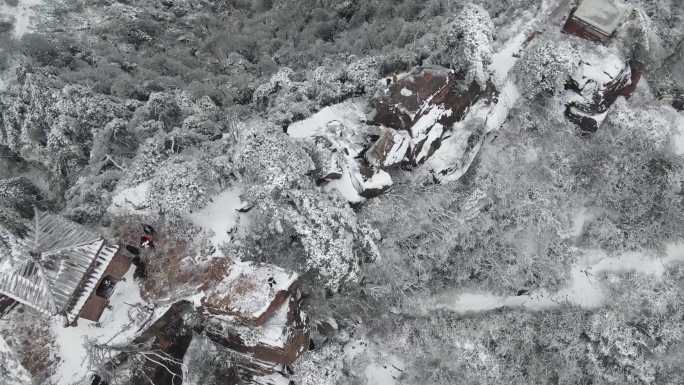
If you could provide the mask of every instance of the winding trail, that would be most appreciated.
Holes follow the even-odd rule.
[[[626,253],[615,257],[610,257],[600,250],[587,251],[576,264],[571,267],[571,277],[567,286],[555,293],[551,293],[545,290],[539,290],[525,295],[515,296],[501,296],[490,293],[447,291],[429,298],[420,298],[414,302],[420,313],[426,314],[436,309],[446,309],[459,313],[482,312],[502,308],[512,308],[519,307],[534,311],[560,307],[567,305],[573,305],[588,309],[596,308],[602,306],[607,299],[606,282],[601,273],[613,273],[634,272],[650,276],[660,280],[669,265],[684,262],[684,242],[667,244],[665,256],[654,257],[653,253],[641,252]]]

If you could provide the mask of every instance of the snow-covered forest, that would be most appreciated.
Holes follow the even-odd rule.
[[[0,385],[301,385],[594,384],[684,384],[684,2],[675,0],[0,0]]]

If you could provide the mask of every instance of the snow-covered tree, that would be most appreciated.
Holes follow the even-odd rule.
[[[568,78],[579,67],[580,57],[576,50],[566,41],[555,41],[543,38],[527,49],[520,60],[515,64],[514,71],[516,81],[523,95],[530,100],[541,94],[555,94],[562,90]]]
[[[487,68],[491,61],[492,49],[491,45],[493,37],[494,26],[487,11],[481,7],[472,3],[467,3],[460,13],[446,26],[441,36],[447,57],[450,61],[451,66],[457,71],[465,72],[467,82],[476,81],[483,89],[488,78]]]
[[[293,379],[296,384],[305,385],[336,385],[341,378],[344,365],[342,360],[344,353],[340,346],[335,344],[327,344],[320,348],[306,353],[293,366],[294,374]]]
[[[0,179],[0,206],[5,206],[14,209],[17,213],[26,218],[33,217],[33,207],[39,205],[42,198],[39,190],[30,180],[25,177],[16,177],[7,179]]]
[[[276,189],[259,197],[257,209],[259,221],[253,228],[254,241],[261,246],[279,242],[296,241],[301,245],[304,254],[293,260],[282,255],[272,255],[269,261],[287,265],[295,269],[314,272],[322,283],[329,289],[336,291],[345,283],[358,282],[361,277],[360,271],[362,262],[379,260],[380,254],[375,242],[379,239],[379,233],[367,224],[359,222],[350,207],[337,196],[322,194],[314,189],[291,189],[287,190]],[[268,253],[267,248],[254,250],[258,253]],[[246,195],[253,197],[260,193],[255,192]]]
[[[254,120],[240,125],[238,141],[234,158],[236,169],[249,182],[261,185],[268,189],[276,187],[287,187],[295,185],[307,173],[315,168],[313,162],[302,146],[298,144],[271,123],[261,120]]]

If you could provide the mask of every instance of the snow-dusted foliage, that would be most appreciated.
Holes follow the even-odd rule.
[[[313,161],[300,145],[296,143],[279,129],[269,122],[258,120],[252,120],[240,126],[237,150],[234,155],[234,160],[236,168],[245,178],[268,189],[276,187],[287,187],[295,185],[307,173],[314,169]]]
[[[275,190],[261,201],[258,207],[258,216],[264,222],[255,229],[255,235],[265,240],[272,236],[281,239],[293,238],[300,242],[305,253],[299,261],[293,261],[295,266],[307,271],[314,271],[326,287],[334,291],[338,290],[342,284],[356,282],[361,278],[360,271],[361,264],[365,261],[373,261],[379,259],[379,251],[375,243],[379,238],[379,233],[365,223],[359,223],[353,212],[339,197],[321,194],[315,190],[289,189],[291,190]]]
[[[31,181],[24,177],[14,177],[16,178],[0,179],[0,206],[5,206],[11,208],[24,217],[31,217],[33,213],[33,207],[38,205],[41,198],[41,194],[37,187],[32,184]]]
[[[0,378],[2,378],[4,385],[26,385],[32,382],[30,375],[17,359],[15,354],[0,335]]]
[[[446,49],[445,53],[450,60],[451,65],[455,70],[465,72],[467,82],[476,81],[483,89],[488,78],[488,66],[491,62],[492,49],[491,47],[494,27],[488,12],[480,6],[468,2],[463,9],[446,27],[441,38]]]
[[[295,383],[303,385],[336,385],[342,376],[342,370],[344,366],[342,359],[344,353],[340,346],[335,344],[327,344],[321,348],[307,353],[299,360],[295,364],[293,368],[295,374],[293,377]]]
[[[356,95],[372,92],[379,76],[380,61],[373,56],[352,61],[348,64],[333,62],[318,66],[311,70],[304,73],[297,73],[290,68],[284,67],[274,74],[267,83],[259,85],[255,90],[253,96],[253,102],[266,111],[268,120],[279,126],[286,126],[291,123],[306,117],[326,106]]]
[[[573,74],[578,67],[580,61],[580,57],[576,50],[567,42],[559,42],[544,39],[537,42],[523,53],[522,58],[518,61],[513,69],[516,81],[523,95],[530,100],[541,94],[555,94],[562,90],[569,76]]]
[[[345,68],[344,73],[346,80],[354,84],[359,92],[363,92],[370,93],[374,88],[377,83],[379,74],[379,66],[380,66],[378,58],[374,57],[364,57],[352,62]]]
[[[35,312],[19,304],[17,308],[0,321],[0,344],[4,343],[6,350],[0,345],[0,375],[4,369],[9,369],[11,374],[13,365],[20,364],[23,368],[14,366],[14,374],[25,380],[24,376],[28,374],[31,380],[17,383],[15,385],[29,385],[33,383],[47,383],[49,377],[54,373],[56,365],[55,357],[57,352],[54,335],[51,329],[49,320],[41,317]],[[10,359],[9,366],[4,366],[3,357]],[[1,376],[0,383],[4,381],[7,377]]]
[[[172,158],[160,166],[151,181],[149,199],[155,209],[165,213],[176,214],[181,214],[193,211],[204,206],[216,188],[214,184],[217,177],[202,159],[194,159]]]

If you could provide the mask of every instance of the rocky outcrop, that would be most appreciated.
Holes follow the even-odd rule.
[[[495,101],[496,90],[490,81],[483,90],[476,82],[466,84],[464,75],[455,73],[443,68],[421,68],[390,84],[384,92],[373,101],[374,111],[371,116],[372,123],[388,127],[398,131],[407,131],[410,136],[410,145],[406,156],[412,166],[417,166],[425,162],[440,146],[442,141],[452,136],[455,123],[463,120],[478,102],[482,101],[487,105]]]
[[[476,82],[466,83],[465,76],[441,67],[416,68],[413,72],[385,79],[387,84],[370,102],[371,111],[366,115],[366,107],[363,100],[351,100],[325,108],[307,119],[291,124],[286,132],[292,137],[306,139],[311,145],[318,173],[318,183],[330,185],[339,191],[349,202],[358,202],[377,195],[388,189],[393,183],[388,171],[399,166],[422,169],[432,174],[436,180],[454,180],[460,178],[467,169],[477,153],[484,138],[486,121],[497,101],[497,92],[491,81],[483,88]]]
[[[290,365],[308,348],[309,338],[304,315],[299,307],[302,299],[297,275],[272,265],[261,265],[240,262],[230,266],[230,271],[218,282],[212,282],[206,289],[206,295],[202,300],[201,312],[204,322],[206,336],[215,343],[233,352],[237,369],[242,373],[251,376],[269,375],[278,371],[285,365]]]
[[[579,127],[582,135],[588,135],[596,131],[605,118],[607,112],[619,96],[629,97],[634,92],[644,69],[644,64],[634,61],[624,62],[614,55],[608,54],[603,57],[585,57],[581,62],[578,70],[568,80],[565,87],[566,91],[563,97],[565,105],[565,116]]]

